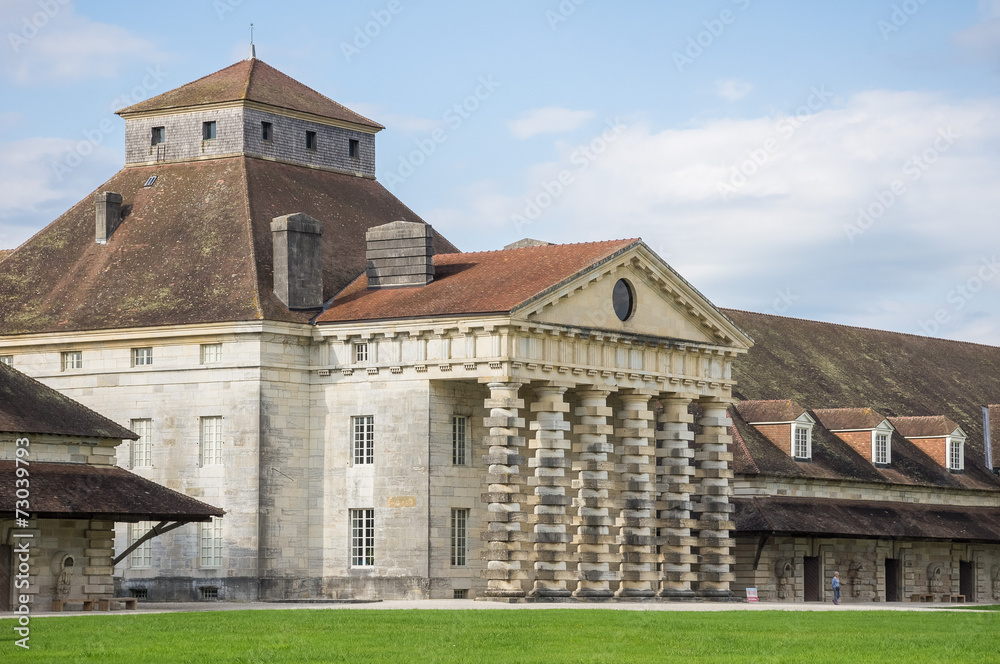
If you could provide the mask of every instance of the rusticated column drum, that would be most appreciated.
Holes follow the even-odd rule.
[[[699,403],[703,412],[699,420],[701,431],[695,438],[696,453],[695,458],[698,501],[696,506],[698,535],[698,595],[708,597],[731,597],[730,583],[735,579],[730,566],[736,563],[730,549],[736,544],[729,534],[736,526],[731,519],[732,506],[729,502],[733,474],[729,466],[733,458],[729,448],[731,441],[727,428],[730,424],[726,403],[706,400]]]
[[[657,431],[656,505],[658,524],[658,543],[661,568],[659,597],[687,598],[695,596],[692,584],[698,578],[692,566],[698,559],[692,549],[698,541],[690,530],[696,525],[691,513],[693,507],[691,496],[695,489],[692,481],[695,471],[693,464],[694,452],[692,445],[694,434],[689,425],[694,421],[688,410],[692,399],[678,396],[667,396],[660,399],[663,409],[660,416],[661,430]]]
[[[614,432],[620,443],[618,472],[622,490],[619,523],[621,530],[620,556],[621,560],[621,582],[616,597],[650,597],[656,594],[653,583],[659,579],[654,567],[657,561],[655,538],[655,512],[654,495],[655,451],[654,430],[651,425],[654,414],[649,408],[651,394],[629,391],[621,396],[621,408],[617,414],[620,425]]]

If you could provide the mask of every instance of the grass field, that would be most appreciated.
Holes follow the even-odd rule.
[[[133,664],[350,662],[528,663],[595,662],[622,664],[653,662],[889,662],[896,664],[919,662],[1000,663],[1000,613],[860,611],[842,612],[644,612],[554,609],[550,610],[391,611],[387,610],[270,610],[42,618],[32,619],[29,652],[14,646],[13,619],[0,620],[0,662]]]

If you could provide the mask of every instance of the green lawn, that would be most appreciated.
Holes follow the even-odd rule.
[[[13,620],[0,620],[0,662],[131,664],[345,662],[454,662],[458,663],[603,662],[616,664],[652,662],[891,662],[895,664],[918,662],[1000,662],[1000,614],[957,612],[646,612],[554,609],[550,610],[391,611],[375,610],[268,610],[139,615],[96,615],[32,619],[30,652],[14,646]]]

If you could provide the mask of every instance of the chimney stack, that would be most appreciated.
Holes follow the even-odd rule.
[[[290,309],[320,309],[323,303],[322,256],[321,247],[322,223],[302,212],[274,218],[271,223],[273,254],[273,274],[274,292],[281,302]]]
[[[112,192],[100,192],[95,197],[95,241],[99,244],[105,244],[120,223],[121,219],[122,195]]]
[[[433,281],[434,274],[433,255],[433,231],[429,225],[417,222],[396,221],[372,228],[366,232],[367,248],[367,276],[369,289],[415,286],[423,286]]]

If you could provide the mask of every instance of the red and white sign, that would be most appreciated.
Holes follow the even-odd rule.
[[[749,587],[745,589],[746,591],[746,602],[759,602],[758,597],[757,588],[751,588]]]

